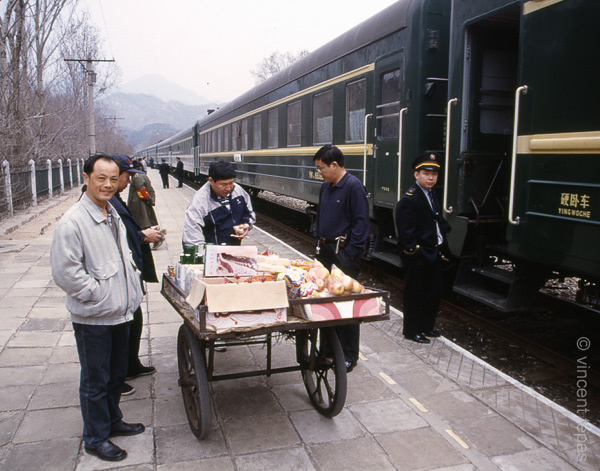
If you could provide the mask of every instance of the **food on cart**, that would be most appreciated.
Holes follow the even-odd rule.
[[[363,287],[358,281],[347,275],[340,269],[334,266],[332,269],[329,290],[333,295],[340,295],[356,293],[360,293],[363,291]]]

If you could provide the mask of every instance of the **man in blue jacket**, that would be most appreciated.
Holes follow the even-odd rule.
[[[119,182],[117,191],[110,201],[120,216],[126,228],[128,245],[132,253],[134,261],[141,273],[141,280],[148,282],[158,282],[152,252],[149,244],[162,240],[162,235],[159,230],[152,228],[142,229],[129,211],[125,203],[119,194],[126,189],[130,182],[131,173],[143,173],[143,171],[135,169],[132,160],[124,154],[113,154],[112,157],[119,166]],[[142,309],[140,304],[135,311],[130,325],[129,344],[129,359],[126,379],[132,379],[139,376],[152,374],[157,370],[152,366],[144,366],[139,359],[139,350],[143,325]],[[123,395],[133,394],[135,390],[132,386],[126,383],[124,386]]]
[[[437,182],[442,156],[433,152],[426,152],[419,155],[413,163],[415,182],[401,198],[396,208],[396,223],[398,234],[398,246],[405,275],[403,335],[408,339],[420,343],[430,343],[429,337],[439,337],[440,333],[434,329],[442,288],[441,256],[447,247],[446,234],[451,231],[451,226],[443,217],[437,195],[432,191]]]
[[[242,239],[246,237],[256,221],[249,194],[235,182],[235,170],[231,164],[220,160],[212,163],[209,168],[208,182],[196,192],[186,211],[183,232],[183,244],[198,245],[198,253],[203,253],[204,244],[231,245],[240,245]]]

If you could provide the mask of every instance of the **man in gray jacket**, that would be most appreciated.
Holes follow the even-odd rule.
[[[81,368],[79,393],[83,422],[83,439],[86,452],[107,461],[119,461],[127,456],[126,451],[113,444],[109,438],[121,435],[135,435],[144,431],[144,425],[123,423],[119,402],[128,364],[129,322],[142,299],[140,274],[135,265],[126,239],[126,230],[118,214],[109,202],[117,190],[119,178],[119,167],[111,156],[96,154],[85,161],[83,172],[85,192],[77,203],[63,215],[54,233],[50,255],[53,281],[67,293],[66,306],[71,316]]]

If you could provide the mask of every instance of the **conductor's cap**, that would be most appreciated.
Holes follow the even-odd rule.
[[[421,154],[414,160],[412,165],[414,169],[418,171],[421,170],[440,171],[442,161],[441,157],[438,153],[432,152],[425,152]]]

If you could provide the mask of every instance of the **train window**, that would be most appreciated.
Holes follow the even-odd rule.
[[[301,146],[301,102],[299,101],[287,105],[287,146]]]
[[[268,148],[278,148],[278,109],[268,111]]]
[[[333,122],[333,92],[330,90],[328,91],[314,96],[313,101],[313,144],[328,144],[332,142]]]
[[[346,142],[350,142],[363,141],[364,137],[364,121],[366,105],[366,79],[348,84],[346,88],[346,123],[345,138]]]
[[[245,119],[241,121],[241,150],[247,150],[248,148],[248,121],[249,120]]]
[[[253,117],[253,149],[260,149],[261,147],[261,115],[257,115]]]
[[[217,131],[217,150],[218,152],[222,152],[223,131],[223,128],[219,128]]]
[[[211,151],[214,152],[217,150],[217,135],[216,131],[212,131],[211,134],[212,143],[211,146]]]
[[[400,107],[400,77],[401,79],[400,68],[381,75],[381,104],[377,106],[378,114],[377,118],[378,122],[379,134],[381,138],[398,138],[398,119]]]
[[[275,147],[279,147],[279,110],[271,110],[267,116],[267,119],[269,127],[269,134],[267,137],[267,146],[271,149]]]
[[[237,123],[232,125],[232,151],[236,151],[240,150],[241,132],[241,127],[239,123]]]
[[[230,150],[230,142],[231,130],[231,126],[229,125],[228,124],[225,128],[225,134],[224,151],[226,151],[226,152]]]

